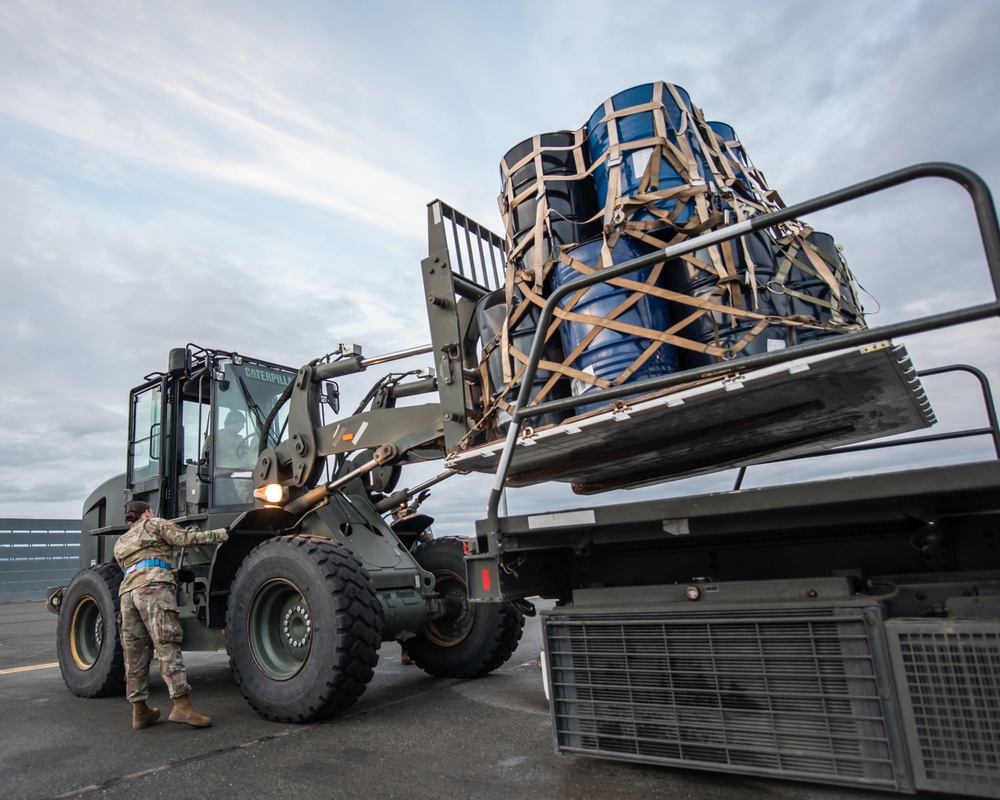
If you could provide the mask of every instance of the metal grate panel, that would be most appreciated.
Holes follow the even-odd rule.
[[[901,697],[901,705],[917,788],[996,798],[1000,798],[1000,625],[996,622],[941,619],[932,621],[894,620],[886,624],[887,639]]]
[[[653,763],[906,790],[910,789],[901,743],[893,738],[899,727],[886,719],[888,710],[881,696],[888,673],[887,660],[877,638],[882,618],[874,607],[773,608],[705,609],[706,613],[672,611],[617,614],[556,609],[544,616],[546,654],[552,687],[552,704],[558,751]]]
[[[504,287],[505,267],[505,242],[503,238],[440,200],[435,200],[430,205],[434,225],[440,225],[448,249],[453,274],[459,278],[479,286],[488,291]]]

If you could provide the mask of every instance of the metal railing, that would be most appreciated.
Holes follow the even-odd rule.
[[[978,378],[989,424],[985,427],[969,428],[926,435],[920,435],[886,441],[873,442],[837,447],[822,451],[791,456],[784,460],[790,461],[905,446],[909,445],[986,436],[991,438],[996,456],[1000,460],[1000,425],[989,381],[985,373],[973,366],[962,364],[958,364],[919,371],[916,373],[919,378],[953,372],[966,372]],[[740,491],[748,468],[744,466],[739,468],[732,491]]]
[[[980,176],[966,168],[951,163],[925,163],[906,168],[770,213],[724,228],[572,280],[556,288],[547,299],[536,326],[536,334],[531,347],[488,502],[488,521],[491,532],[500,532],[498,506],[512,462],[514,450],[524,419],[574,407],[580,398],[572,397],[527,406],[544,344],[544,336],[536,335],[550,326],[556,307],[563,298],[586,287],[732,239],[919,179],[933,177],[948,179],[964,187],[972,198],[994,291],[993,302],[968,307],[850,333],[740,359],[738,363],[728,362],[675,372],[668,375],[588,392],[587,403],[610,401],[626,395],[650,393],[698,379],[721,378],[733,372],[769,366],[913,334],[1000,316],[1000,228],[989,188]]]

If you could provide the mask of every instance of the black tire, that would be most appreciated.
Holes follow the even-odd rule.
[[[402,643],[414,663],[431,675],[452,678],[470,678],[482,676],[498,668],[509,659],[516,649],[523,630],[524,616],[512,603],[469,603],[462,539],[446,536],[421,544],[413,554],[422,568],[433,573],[436,579],[435,588],[449,610],[445,616],[429,621],[417,636]]]
[[[267,720],[302,723],[328,717],[349,707],[363,694],[372,677],[381,641],[381,609],[373,584],[361,561],[336,541],[316,536],[294,536],[269,539],[250,552],[234,578],[228,609],[227,643],[233,675],[246,701]]]
[[[124,575],[116,564],[105,563],[81,571],[72,579],[62,597],[57,625],[57,656],[64,682],[74,695],[87,698],[120,695],[125,692],[125,669],[118,620],[120,606],[118,592]]]

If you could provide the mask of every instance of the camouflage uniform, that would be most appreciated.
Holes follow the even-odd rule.
[[[187,695],[190,691],[181,651],[182,630],[176,607],[176,580],[171,570],[160,566],[146,566],[126,573],[120,588],[121,608],[121,637],[125,659],[127,698],[131,702],[145,701],[149,695],[149,669],[154,646],[160,661],[160,672],[168,686],[171,699]],[[226,529],[203,531],[187,531],[164,519],[139,519],[116,543],[114,557],[123,570],[146,560],[158,559],[170,565],[173,548],[225,542],[228,538]]]

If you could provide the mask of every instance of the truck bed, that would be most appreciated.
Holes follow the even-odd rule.
[[[838,575],[899,576],[897,580],[919,581],[932,574],[996,571],[1000,562],[991,531],[1000,513],[1000,460],[988,461],[612,505],[501,517],[498,530],[491,530],[488,520],[477,521],[477,554],[471,557],[469,574],[487,579],[471,581],[471,589],[485,600],[488,586],[500,586],[505,596],[569,597],[582,588],[596,587],[683,584],[700,575],[719,581],[778,580]]]
[[[681,537],[798,529],[804,535],[811,528],[910,520],[938,520],[948,517],[1000,512],[1000,460],[985,461],[732,491],[603,506],[539,514],[515,515],[501,518],[505,553],[532,548],[544,541],[544,547],[570,543],[565,533],[586,537],[590,543],[620,542],[635,538]],[[476,524],[481,537],[487,535],[489,525],[484,519]]]

